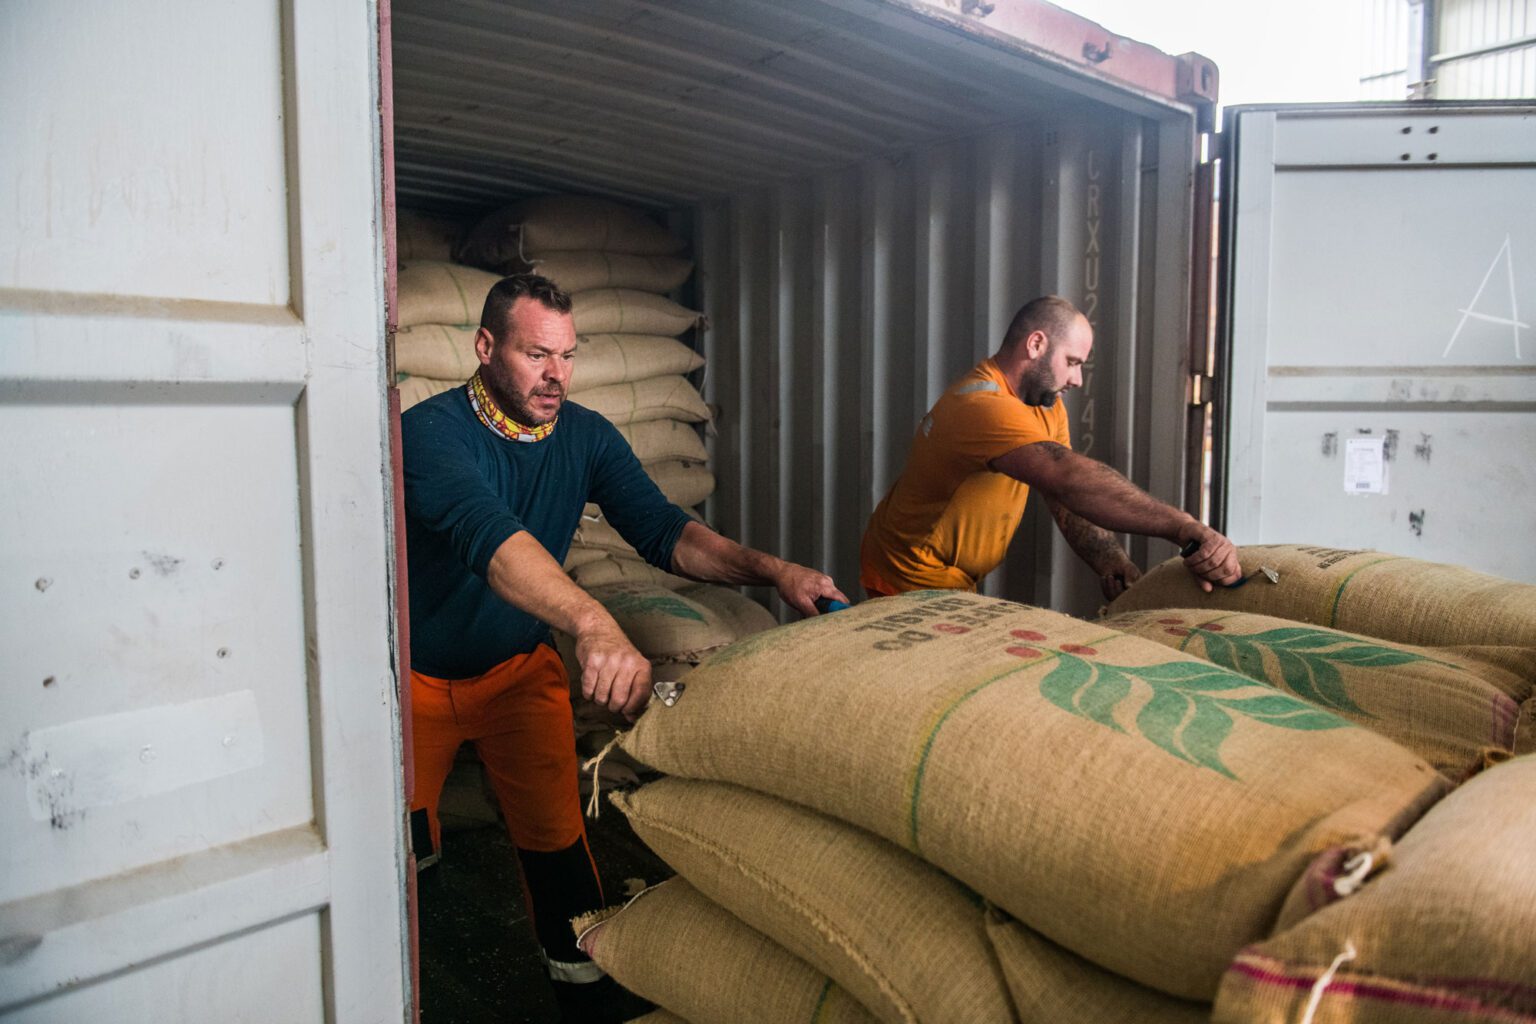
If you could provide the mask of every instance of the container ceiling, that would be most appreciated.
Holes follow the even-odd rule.
[[[394,0],[392,18],[397,198],[401,205],[447,211],[477,209],[525,194],[577,190],[660,207],[686,205],[892,153],[1081,102],[1064,73],[881,0],[564,0],[556,4],[499,0]]]

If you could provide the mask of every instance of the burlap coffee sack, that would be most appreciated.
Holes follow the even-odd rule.
[[[1138,1024],[1198,1024],[1209,1020],[1211,1005],[1174,998],[1109,972],[1064,949],[993,907],[986,913],[986,930],[1020,1021],[1068,1024],[1100,1024],[1104,1022],[1134,1022]]]
[[[969,891],[933,867],[870,833],[811,810],[731,785],[667,777],[631,793],[613,793],[609,798],[628,818],[637,835],[696,889],[746,923],[833,979],[882,1021],[905,1024],[927,1021],[1014,1021],[1009,994],[988,942],[980,901]]]
[[[657,377],[572,392],[569,397],[571,401],[597,412],[618,426],[656,420],[675,420],[687,422],[700,422],[710,419],[710,411],[696,388],[680,375],[665,375]]]
[[[587,389],[668,374],[683,375],[703,365],[703,357],[675,338],[655,335],[623,334],[579,335],[569,386],[570,390]],[[398,371],[416,376],[465,381],[481,368],[475,346],[478,314],[474,325],[428,323],[402,328],[395,336],[395,364]]]
[[[399,265],[397,289],[397,323],[400,328],[424,324],[479,325],[488,290],[500,279],[499,275],[454,263],[428,260],[413,260]]]
[[[395,364],[398,372],[437,379],[465,381],[479,369],[480,364],[474,348],[478,325],[456,325],[427,323],[401,328],[395,336]]]
[[[426,260],[447,261],[451,259],[452,249],[465,229],[465,224],[457,219],[442,217],[411,210],[399,209],[396,214],[397,257],[401,261]]]
[[[660,460],[643,464],[644,470],[671,503],[684,507],[697,506],[705,501],[715,490],[716,480],[706,463],[692,460]]]
[[[606,199],[577,196],[544,196],[515,203],[487,214],[469,228],[455,253],[456,260],[508,273],[521,271],[531,259],[552,251],[590,250],[647,255],[672,255],[684,248],[684,241],[670,234],[653,219],[631,207]]]
[[[462,385],[464,381],[439,380],[422,377],[408,376],[398,381],[397,385],[400,395],[402,412],[425,400],[443,392]]]
[[[1240,562],[1246,575],[1266,565],[1278,571],[1280,582],[1273,584],[1260,575],[1238,589],[1218,587],[1207,595],[1176,557],[1155,568],[1108,606],[1109,614],[1164,608],[1193,608],[1263,614],[1346,630],[1402,643],[1436,646],[1487,644],[1536,647],[1536,587],[1456,567],[1370,551],[1355,551],[1293,545],[1239,547]]]
[[[813,1021],[819,1024],[872,1024],[877,1019],[830,979],[704,897],[679,877],[648,889],[621,908],[582,916],[573,923],[583,951],[625,988],[698,1024],[782,1024],[786,1021]]]
[[[1223,980],[1213,1019],[1234,1024],[1278,1024],[1306,1019],[1318,1024],[1531,1024],[1536,1021],[1536,860],[1533,850],[1536,822],[1536,757],[1524,757],[1481,772],[1436,806],[1397,842],[1392,869],[1365,883],[1359,893],[1240,953]],[[1315,991],[1318,995],[1310,1017],[1306,1016]]]
[[[568,573],[578,567],[604,558],[613,556],[616,552],[606,547],[588,546],[577,542],[573,542],[562,565],[563,569]],[[639,558],[638,554],[632,552],[625,557]]]
[[[734,633],[733,640],[743,638],[776,627],[778,623],[773,614],[760,604],[733,588],[705,583],[693,583],[677,588],[677,593],[708,608],[721,618]]]
[[[574,293],[606,288],[617,288],[664,294],[680,286],[693,273],[692,261],[670,256],[653,256],[597,251],[550,252],[532,260],[532,272],[550,279],[567,292]]]
[[[1528,671],[1522,675],[1459,655],[1453,649],[1412,646],[1267,616],[1186,608],[1119,614],[1103,621],[1103,625],[1193,654],[1296,695],[1400,743],[1454,780],[1461,780],[1482,769],[1488,752],[1506,755],[1513,750],[1521,704],[1536,695],[1536,648],[1528,652]]]
[[[617,428],[631,446],[637,458],[643,463],[672,458],[708,461],[708,454],[698,429],[689,423],[668,419],[661,419],[621,425]]]
[[[648,582],[630,581],[587,587],[588,593],[607,610],[640,653],[653,660],[694,661],[706,653],[720,648],[737,639],[735,626],[712,608],[677,591]]]
[[[590,590],[596,587],[624,582],[648,583],[671,589],[687,585],[691,581],[656,568],[642,561],[609,555],[574,567],[568,573],[574,582],[583,588]]]
[[[686,374],[705,365],[702,355],[676,338],[661,335],[608,333],[580,335],[569,388],[573,391],[667,375]]]
[[[700,325],[703,315],[662,296],[630,289],[600,289],[575,294],[572,299],[572,314],[577,333],[587,335],[608,333],[677,336]]]
[[[639,1017],[633,1019],[626,1024],[689,1024],[686,1020],[664,1009],[658,1009]]]
[[[1051,939],[1117,973],[1183,998],[1209,999],[1233,954],[1268,933],[1283,912],[1303,912],[1289,892],[1315,860],[1375,847],[1380,836],[1395,834],[1450,787],[1442,775],[1398,745],[1267,686],[1156,644],[1058,614],[970,594],[930,591],[872,601],[756,635],[713,655],[689,677],[689,691],[674,708],[653,708],[622,741],[637,758],[669,774],[731,782],[805,804],[880,834],[938,866]]]

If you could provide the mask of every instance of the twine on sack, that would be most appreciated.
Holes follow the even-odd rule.
[[[1335,957],[1328,969],[1317,981],[1312,988],[1310,997],[1300,1024],[1313,1024],[1314,1018],[1324,991],[1331,982],[1342,964],[1356,958],[1357,952],[1353,943],[1347,940],[1344,951]]]
[[[599,769],[602,761],[619,743],[622,733],[616,733],[614,737],[600,750],[592,757],[581,763],[581,770],[591,770],[592,782],[592,791],[586,809],[586,816],[593,819],[600,819],[600,782]]]
[[[1335,893],[1340,897],[1347,897],[1359,889],[1371,872],[1375,864],[1375,857],[1371,851],[1362,851],[1345,861],[1342,867],[1344,874],[1334,880],[1332,884]]]

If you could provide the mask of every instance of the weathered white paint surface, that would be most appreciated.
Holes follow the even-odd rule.
[[[0,1018],[8,1020],[391,1021],[407,1016],[399,741],[392,646],[377,111],[376,13],[369,4],[102,2],[0,4],[0,354],[0,650],[5,651],[0,747]]]

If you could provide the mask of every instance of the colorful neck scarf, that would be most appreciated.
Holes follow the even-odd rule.
[[[549,436],[554,431],[558,417],[543,425],[531,427],[521,425],[504,413],[490,396],[478,370],[465,386],[469,402],[480,421],[488,428],[504,438],[525,443],[537,442]]]

